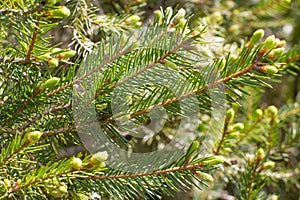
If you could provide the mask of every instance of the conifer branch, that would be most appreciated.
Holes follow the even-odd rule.
[[[228,119],[225,119],[225,123],[223,127],[223,131],[222,136],[219,143],[217,147],[214,151],[215,155],[218,155],[220,152],[222,146],[225,140],[225,136],[226,136],[229,123]]]
[[[251,64],[242,70],[228,76],[224,78],[220,79],[215,82],[209,84],[201,88],[185,94],[181,95],[182,96],[172,98],[158,104],[154,105],[151,106],[140,111],[134,113],[129,116],[132,118],[133,118],[137,116],[142,115],[149,112],[149,111],[154,109],[158,107],[165,107],[170,104],[174,102],[179,101],[186,98],[204,93],[205,92],[210,89],[225,83],[229,82],[230,80],[238,77],[248,73],[251,70],[255,70],[258,62],[259,62],[260,56],[258,55],[257,59]]]
[[[38,36],[38,33],[40,25],[39,19],[36,20],[38,21],[36,21],[33,33],[29,47],[26,54],[25,62],[28,63],[30,62],[31,55],[33,50],[35,46],[36,41]]]
[[[115,55],[108,59],[104,60],[104,62],[99,65],[99,66],[88,72],[80,77],[79,77],[75,80],[68,83],[60,87],[59,88],[48,93],[47,94],[46,96],[49,97],[71,86],[72,86],[77,83],[80,84],[80,81],[89,76],[100,70],[103,67],[121,56],[126,54],[130,50],[126,49],[124,50],[119,52]]]
[[[19,131],[21,131],[27,128],[32,124],[36,122],[38,120],[42,118],[42,117],[51,113],[54,113],[61,110],[70,108],[72,106],[69,104],[67,104],[63,106],[58,106],[50,109],[37,116],[33,119],[29,121],[25,124],[21,126],[20,125]]]
[[[0,168],[1,167],[5,164],[11,159],[24,149],[29,143],[27,140],[25,143],[18,148],[13,152],[8,155],[0,164]]]
[[[16,117],[16,115],[24,109],[35,97],[43,91],[41,88],[39,88],[35,90],[31,95],[31,97],[26,100],[13,114],[6,119],[2,125],[3,126],[7,123],[12,119]]]
[[[100,180],[107,179],[116,179],[131,178],[147,176],[160,175],[164,176],[170,173],[180,171],[188,170],[192,172],[193,173],[195,173],[199,167],[201,167],[204,165],[201,163],[197,163],[199,164],[184,165],[184,166],[169,168],[167,169],[154,171],[141,173],[133,174],[126,174],[110,175],[92,176],[85,177],[84,179]]]

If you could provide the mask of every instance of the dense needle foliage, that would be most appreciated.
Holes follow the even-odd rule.
[[[238,199],[242,200],[267,199],[300,199],[300,87],[300,49],[299,44],[300,26],[300,0],[270,0],[256,1],[222,0],[202,1],[185,0],[173,1],[119,0],[115,1],[77,0],[1,0],[0,8],[0,199],[215,199]]]

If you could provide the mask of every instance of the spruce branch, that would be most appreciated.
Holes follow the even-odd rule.
[[[27,146],[31,143],[30,142],[26,140],[27,141],[22,140],[20,135],[17,132],[16,138],[14,138],[14,142],[13,142],[9,145],[12,145],[7,147],[11,148],[13,149],[8,149],[10,152],[9,151],[7,155],[4,155],[4,156],[6,156],[1,158],[0,167],[1,167],[6,164],[9,160],[15,157],[19,153]],[[4,149],[3,152],[5,151]],[[3,155],[2,153],[2,157]]]
[[[32,124],[34,123],[38,120],[42,118],[42,117],[47,115],[51,113],[52,114],[58,111],[65,110],[63,109],[68,109],[72,106],[69,104],[65,104],[67,105],[59,106],[51,108],[48,110],[37,116],[33,119],[29,121],[25,124],[21,126],[19,126],[21,127],[17,129],[20,131],[21,131],[27,128]]]
[[[87,77],[95,73],[101,69],[103,67],[111,62],[112,62],[123,55],[124,55],[130,51],[130,49],[126,48],[128,49],[123,49],[110,58],[106,58],[100,65],[96,67],[92,70],[72,81],[60,87],[59,88],[48,93],[47,94],[46,96],[49,97],[61,91],[62,91],[67,88],[74,85],[75,84],[80,84],[81,81]]]
[[[226,116],[225,122],[223,123],[225,123],[223,127],[223,131],[222,136],[219,143],[217,147],[214,151],[215,155],[218,155],[219,154],[223,144],[225,140],[225,136],[226,136],[229,123],[229,121],[227,117]]]
[[[69,127],[65,127],[57,129],[52,130],[44,131],[42,137],[47,137],[60,134],[63,133],[76,130],[76,127],[74,126],[67,126]]]
[[[36,185],[36,184],[41,183],[47,180],[60,177],[67,175],[73,172],[72,170],[68,171],[67,171],[56,174],[51,174],[46,176],[42,178],[37,179],[31,182],[26,183],[28,184],[20,185],[21,186],[17,185],[15,186],[17,187],[12,188],[9,192],[8,190],[8,195],[13,194],[25,188]]]
[[[160,175],[165,176],[170,173],[175,172],[185,171],[187,170],[193,173],[194,173],[200,169],[203,165],[202,163],[197,163],[199,164],[193,164],[176,167],[160,170],[148,172],[133,174],[124,174],[110,175],[92,176],[88,176],[83,179],[87,179],[98,180],[109,179],[118,179],[131,178],[149,176]]]
[[[197,95],[202,94],[208,90],[212,88],[220,86],[222,84],[226,83],[235,78],[239,77],[248,73],[249,71],[253,70],[257,70],[261,69],[257,67],[258,62],[259,63],[261,55],[258,55],[258,56],[253,63],[247,66],[243,69],[233,74],[229,75],[228,76],[218,80],[205,86],[201,88],[188,93],[186,93],[178,97],[173,97],[175,98],[168,99],[165,101],[149,107],[142,110],[134,113],[129,116],[132,118],[133,118],[137,116],[142,115],[149,112],[149,111],[154,109],[158,107],[165,107],[170,104],[174,102],[179,101],[183,99]]]
[[[15,118],[17,114],[23,110],[31,101],[43,91],[41,88],[37,88],[39,89],[36,89],[26,101],[11,115],[3,122],[2,126],[3,126],[10,121],[10,120]]]
[[[35,46],[35,45],[38,35],[40,24],[39,19],[37,19],[37,21],[35,23],[34,31],[33,31],[31,40],[29,46],[28,51],[27,49],[25,61],[27,63],[31,62],[30,61],[31,55]]]

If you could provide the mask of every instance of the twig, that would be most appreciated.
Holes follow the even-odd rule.
[[[96,180],[111,179],[118,179],[127,178],[131,178],[155,175],[163,175],[174,172],[178,171],[189,170],[192,172],[196,171],[196,169],[203,166],[202,162],[197,164],[189,165],[185,165],[180,167],[176,167],[163,170],[154,171],[135,174],[124,174],[112,175],[94,176],[90,176],[83,178],[86,179]]]

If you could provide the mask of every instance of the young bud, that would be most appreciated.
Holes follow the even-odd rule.
[[[46,14],[50,15],[51,17],[60,18],[64,18],[69,16],[70,15],[70,11],[67,7],[63,6],[58,6],[54,7],[54,9],[46,11]]]
[[[225,153],[231,153],[232,151],[232,149],[228,147],[226,147],[221,150]]]
[[[37,58],[37,61],[46,61],[50,59],[51,57],[50,53],[47,53],[37,56],[36,60]]]
[[[275,66],[267,65],[265,66],[263,66],[259,69],[266,74],[272,75],[277,73],[278,71],[278,70]]]
[[[53,48],[51,51],[51,55],[56,55],[58,53],[63,51],[63,49],[59,48]]]
[[[135,24],[140,21],[140,17],[137,15],[133,15],[129,17],[125,20],[125,24]]]
[[[65,54],[65,58],[70,58],[76,55],[77,51],[73,50],[68,50],[68,51],[63,54]]]
[[[259,42],[264,36],[264,31],[263,29],[259,29],[255,31],[252,36],[248,44],[251,46],[253,46]]]
[[[51,67],[57,67],[59,64],[59,60],[55,58],[50,58],[52,59],[48,60],[48,65]]]
[[[22,180],[21,179],[17,179],[16,184],[19,185],[21,184]]]
[[[100,162],[98,165],[99,168],[104,168],[106,165],[106,163],[104,162]]]
[[[67,59],[72,57],[76,55],[77,52],[74,50],[69,50],[58,54],[57,57],[61,59]]]
[[[237,123],[233,125],[232,128],[233,130],[240,131],[244,129],[244,124],[242,123]]]
[[[108,153],[105,151],[101,152],[98,152],[91,157],[89,163],[94,165],[95,164],[99,164],[107,160],[108,156]]]
[[[230,108],[226,113],[226,117],[229,122],[233,121],[233,120],[235,116],[235,112],[233,108]]]
[[[259,52],[259,53],[264,54],[274,48],[276,44],[276,39],[274,35],[270,35],[272,36],[267,37],[263,43],[262,41],[262,46]]]
[[[79,158],[73,157],[70,162],[71,166],[73,170],[79,170],[82,166],[82,160]]]
[[[231,34],[236,35],[238,34],[240,29],[239,25],[235,24],[234,24],[230,26],[228,30]]]
[[[276,195],[272,195],[267,199],[270,200],[278,200],[280,198]]]
[[[177,70],[177,65],[174,63],[170,61],[166,61],[164,64],[164,65],[173,69]]]
[[[58,191],[65,194],[68,193],[67,187],[64,183],[64,185],[59,186],[58,190],[60,190]]]
[[[48,193],[55,198],[60,198],[64,196],[65,195],[58,190],[53,190]]]
[[[186,10],[182,8],[178,10],[177,16],[179,19],[184,17],[186,14]]]
[[[11,188],[11,181],[10,180],[5,178],[3,181],[4,181],[4,185],[8,188]]]
[[[178,28],[183,29],[185,26],[187,22],[188,21],[184,18],[181,18],[178,23],[177,27],[180,27]]]
[[[265,155],[264,150],[261,148],[259,148],[256,153],[257,160],[260,161],[264,159]]]
[[[240,134],[240,132],[239,131],[236,131],[229,133],[229,136],[232,138],[237,138]]]
[[[210,17],[212,23],[222,23],[224,18],[223,17],[221,13],[219,12],[214,12]]]
[[[195,174],[201,179],[208,182],[213,182],[214,180],[214,179],[210,174],[198,171],[197,170]]]
[[[92,22],[97,25],[101,24],[105,22],[107,17],[105,16],[107,15],[101,15],[97,16],[95,20]]]
[[[284,40],[280,40],[280,42],[278,43],[276,43],[276,48],[279,48],[287,46],[286,45],[286,41]]]
[[[255,156],[252,154],[246,154],[245,158],[246,158],[247,161],[251,164],[255,163],[254,162]]]
[[[268,161],[264,163],[262,167],[262,169],[273,169],[275,166],[275,162],[271,161]]]
[[[42,91],[43,90],[44,90],[48,88],[49,89],[50,89],[56,86],[60,82],[60,78],[54,77],[53,77],[49,79],[41,86]]]
[[[42,132],[38,131],[33,131],[29,133],[28,132],[28,136],[27,140],[29,143],[36,142],[40,139],[43,134]]]
[[[58,3],[62,0],[49,0],[46,2],[50,5],[53,5]]]
[[[255,117],[260,118],[262,117],[263,113],[262,109],[256,109],[254,115]]]
[[[271,116],[274,117],[278,114],[278,110],[276,106],[272,105],[270,106],[268,106],[267,110],[266,108],[266,113]]]
[[[286,48],[280,47],[282,48],[277,48],[270,51],[272,52],[268,53],[267,57],[274,61],[278,59],[283,53],[285,49]]]
[[[202,161],[203,166],[210,165],[215,165],[220,164],[224,162],[225,162],[226,159],[222,156],[212,156],[210,157],[209,157]]]

